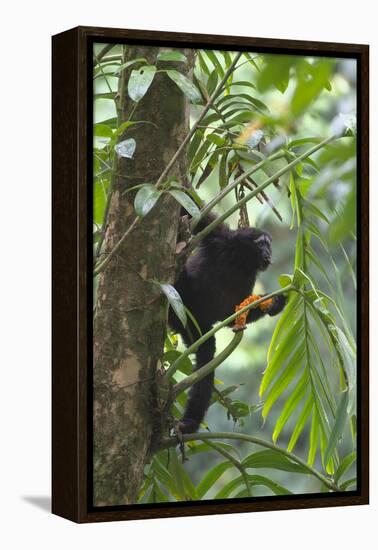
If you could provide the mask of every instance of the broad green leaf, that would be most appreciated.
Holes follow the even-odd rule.
[[[163,292],[166,296],[170,305],[185,328],[187,322],[187,318],[186,314],[185,307],[179,294],[175,288],[171,285],[166,283],[157,283],[160,287]]]
[[[134,203],[134,207],[136,212],[138,216],[143,217],[147,215],[155,205],[161,195],[161,191],[157,190],[155,186],[151,184],[146,184],[140,188],[135,197]]]
[[[352,478],[342,483],[340,487],[343,491],[347,490],[350,487],[354,485],[357,486],[357,478]]]
[[[253,486],[264,486],[270,489],[274,494],[279,495],[283,495],[292,494],[289,490],[272,480],[263,476],[255,475],[248,475],[248,479],[249,483]],[[243,476],[239,476],[230,482],[220,491],[215,495],[214,499],[220,499],[229,498],[230,496],[240,485],[245,484],[245,480]]]
[[[99,137],[103,137],[110,138],[110,140],[113,136],[113,132],[111,128],[107,125],[102,123],[96,123],[98,124],[94,124],[93,129],[94,136]]]
[[[188,457],[190,456],[208,452],[214,452],[214,446],[210,446],[205,442],[201,443],[195,442],[188,442],[187,445],[188,449],[186,453]],[[237,449],[233,445],[219,441],[216,442],[217,447],[220,447],[226,451],[232,454],[236,459],[241,460]]]
[[[155,456],[152,462],[152,468],[157,478],[162,484],[175,498],[179,500],[181,496],[180,492],[177,486],[177,484],[174,478],[159,459]]]
[[[197,493],[199,498],[202,499],[205,495],[213,486],[216,482],[223,474],[225,471],[233,466],[232,462],[227,460],[218,464],[207,472],[197,487]]]
[[[198,500],[198,496],[195,487],[192,482],[188,474],[183,466],[178,460],[176,449],[169,449],[170,464],[170,468],[177,487],[180,493],[181,499],[179,500]]]
[[[154,497],[154,502],[158,503],[163,502],[169,502],[169,500],[166,494],[164,493],[159,484],[157,481],[154,481],[153,489]]]
[[[103,189],[100,183],[96,183],[94,186],[93,214],[94,222],[99,225],[102,225],[103,221],[104,213],[106,202],[106,197]]]
[[[282,93],[284,93],[288,87],[290,71],[291,67],[296,65],[298,61],[298,56],[276,55],[264,55],[265,65],[262,69],[257,78],[257,85],[260,91],[264,92],[273,85]]]
[[[281,287],[283,288],[291,284],[292,282],[293,276],[288,274],[282,274],[278,276],[278,281]]]
[[[349,469],[355,461],[356,459],[356,451],[353,451],[353,452],[346,456],[339,465],[335,474],[335,482],[338,483],[339,481],[343,476]]]
[[[311,65],[302,59],[299,66],[302,70],[298,73],[298,82],[291,101],[291,109],[294,115],[297,116],[306,110],[309,106],[320,94],[327,87],[333,62],[332,60],[325,58],[320,58]]]
[[[186,57],[182,52],[176,51],[168,51],[164,52],[160,52],[157,56],[157,60],[160,61],[164,61],[183,62],[187,63],[187,59]]]
[[[192,82],[188,78],[178,71],[173,69],[170,69],[166,71],[169,77],[181,90],[189,99],[192,103],[197,103],[201,102],[201,96],[196,88]]]
[[[198,207],[194,201],[184,192],[179,190],[171,189],[170,188],[169,192],[185,209],[194,219],[200,216],[200,211]]]
[[[286,147],[289,149],[301,146],[305,144],[312,143],[316,144],[320,142],[322,138],[314,137],[307,137],[309,138],[305,138],[293,140],[288,143]]]
[[[293,473],[308,474],[308,470],[299,464],[295,463],[285,455],[273,450],[265,450],[261,451],[255,452],[245,458],[242,463],[245,468],[265,468],[285,471]]]
[[[135,64],[140,63],[145,63],[148,61],[144,58],[137,58],[120,65],[114,73],[114,75],[120,74],[120,72],[129,67]]]
[[[162,359],[163,362],[168,362],[170,365],[174,363],[178,358],[182,356],[182,352],[179,351],[174,349],[171,349],[163,354]],[[192,366],[191,360],[187,357],[180,362],[179,370],[185,374],[187,375],[191,374],[193,369]]]
[[[154,78],[156,71],[156,67],[151,65],[146,65],[137,70],[133,70],[130,75],[128,83],[128,92],[129,96],[133,101],[138,102],[142,99],[148,90]]]

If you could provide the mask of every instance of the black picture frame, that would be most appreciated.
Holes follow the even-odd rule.
[[[52,208],[53,279],[52,294],[53,301],[52,400],[52,512],[78,523],[135,519],[338,506],[367,504],[369,500],[369,343],[369,187],[369,47],[364,45],[163,32],[90,27],[78,27],[54,36],[52,40],[52,181],[53,185]],[[92,508],[91,500],[91,313],[88,309],[92,290],[90,284],[91,228],[89,216],[91,201],[92,98],[91,94],[92,46],[94,42],[111,42],[148,45],[199,47],[305,55],[315,55],[353,58],[357,60],[358,147],[358,283],[358,416],[358,489],[347,493],[298,495],[221,501],[122,506]]]

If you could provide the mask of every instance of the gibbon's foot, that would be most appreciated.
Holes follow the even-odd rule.
[[[178,422],[177,422],[174,428],[174,434],[175,434],[178,441],[183,463],[186,461],[185,453],[185,449],[184,445],[182,428],[184,424],[180,421]]]

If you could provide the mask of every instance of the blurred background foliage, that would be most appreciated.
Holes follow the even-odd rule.
[[[262,160],[280,151],[282,155],[256,171],[243,187],[226,195],[213,209],[219,213],[226,212],[242,194],[250,191],[313,145],[332,134],[342,135],[284,174],[262,194],[248,202],[242,218],[270,232],[273,238],[273,266],[259,277],[254,293],[263,294],[279,288],[279,274],[289,274],[302,294],[291,292],[284,324],[269,316],[248,327],[240,346],[216,371],[216,393],[202,428],[212,431],[250,434],[287,448],[346,490],[355,488],[355,435],[356,233],[356,61],[352,59],[244,53],[205,118],[197,128],[188,148],[189,179],[195,192],[191,196],[195,200],[210,201],[231,181]],[[187,462],[182,466],[179,450],[160,451],[146,468],[146,479],[140,493],[140,502],[308,493],[329,490],[320,480],[278,454],[248,442],[235,440],[230,442],[191,441],[187,445]],[[114,45],[100,61],[96,57],[105,45],[96,44],[94,53],[94,251],[101,251],[101,232],[109,192],[114,154],[132,155],[137,144],[126,139],[119,144],[119,136],[127,137],[127,125],[119,131],[115,102],[125,47]],[[234,52],[197,50],[193,83],[165,68],[165,61],[186,62],[183,54],[173,49],[162,53],[157,65],[158,70],[165,70],[191,101],[191,124],[195,122],[234,58]],[[130,100],[136,103],[142,99],[152,81],[156,67],[146,70],[144,59],[134,61],[135,70],[130,78],[128,90]],[[184,346],[175,335],[169,334],[164,359],[167,366],[176,360]],[[233,337],[229,328],[217,332],[217,349],[222,350]],[[171,412],[179,419],[187,397],[181,393]],[[192,370],[191,362],[187,359],[176,376],[177,382]],[[241,219],[238,211],[229,217],[229,226],[236,228]]]

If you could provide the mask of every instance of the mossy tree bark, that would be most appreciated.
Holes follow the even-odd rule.
[[[168,304],[152,280],[173,283],[175,264],[175,253],[180,207],[170,195],[164,194],[152,210],[127,238],[99,277],[94,322],[94,505],[116,505],[136,502],[137,494],[155,437],[160,436],[161,424],[158,403],[158,369],[165,339]],[[135,192],[123,193],[136,184],[156,181],[189,130],[189,105],[184,95],[165,73],[157,73],[148,91],[137,105],[127,95],[127,84],[132,67],[120,74],[118,123],[128,120],[132,112],[133,121],[147,121],[154,124],[139,124],[129,127],[122,139],[133,137],[136,141],[136,150],[132,159],[117,157],[115,161],[112,192],[102,253],[105,258],[135,219],[134,202]],[[142,57],[154,65],[160,48],[152,47],[132,46],[125,49],[125,61]],[[182,50],[189,63],[164,63],[164,68],[176,68],[190,77],[193,67],[193,53],[189,50]],[[185,158],[181,157],[170,173],[183,183],[186,173]]]

